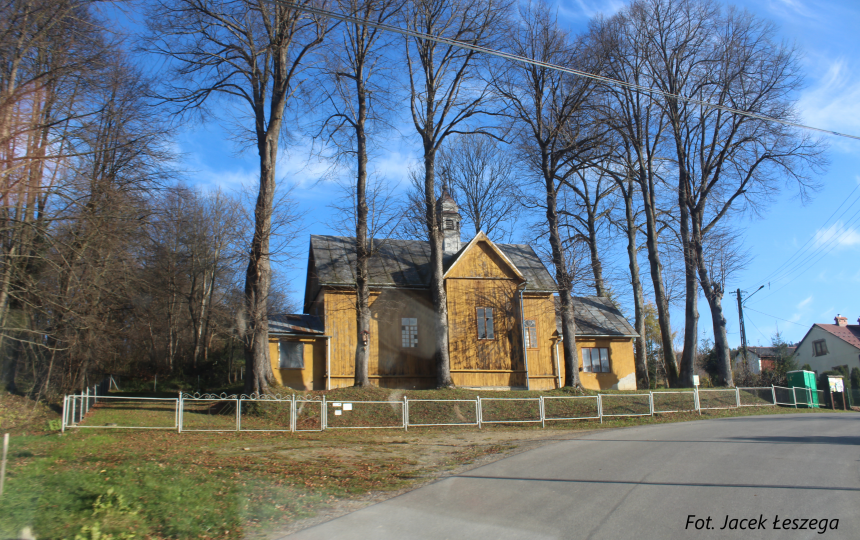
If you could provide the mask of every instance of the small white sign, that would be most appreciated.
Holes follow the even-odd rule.
[[[830,388],[831,392],[835,392],[839,393],[844,391],[843,378],[829,378]]]
[[[342,411],[340,410],[335,410],[334,413],[337,416],[342,415]]]
[[[346,411],[351,411],[352,409],[352,403],[344,403],[343,406],[343,410]]]
[[[697,375],[693,375],[693,382],[694,386],[699,386],[700,382],[699,381],[699,376]]]
[[[341,405],[343,404],[335,402],[337,403],[332,403],[332,406],[335,407],[341,407]]]

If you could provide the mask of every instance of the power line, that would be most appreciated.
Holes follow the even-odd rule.
[[[839,137],[860,140],[860,136],[849,134],[775,118],[700,100],[628,82],[583,71],[504,52],[470,43],[371,21],[333,12],[328,10],[276,0],[263,0],[269,3],[362,26],[367,26],[419,39],[423,39],[501,58],[516,62],[542,67],[605,83],[614,86],[618,86],[649,94],[654,94],[707,108],[719,110],[755,119],[777,123],[796,128],[824,133]]]
[[[760,311],[755,309],[748,306],[745,306],[746,309],[753,311],[760,314],[792,324],[806,328],[806,325],[801,324],[774,316]]]
[[[784,267],[801,255],[811,247],[810,243],[816,237],[812,234],[803,245],[798,250],[782,263],[773,271],[762,279],[756,282],[761,283],[775,280]],[[844,204],[849,201],[854,194],[860,187],[859,182],[852,191],[823,223],[818,229],[825,228],[830,221]],[[849,209],[860,200],[860,195],[852,201],[840,217]]]
[[[811,253],[804,261],[805,267],[801,267],[798,271],[795,276],[781,286],[771,292],[763,297],[759,298],[758,302],[770,297],[786,287],[812,268],[818,260],[822,259],[840,245],[840,240],[851,232],[851,227],[856,224],[860,224],[860,217],[857,219],[848,223],[845,228],[846,229],[841,235],[832,237],[824,244],[829,248],[824,253]],[[860,209],[852,218],[856,216],[860,216]]]
[[[796,273],[789,281],[789,283],[810,269],[815,263],[819,261],[841,243],[842,239],[851,234],[851,227],[860,221],[854,218],[860,218],[860,208],[849,219],[843,231],[833,233],[810,252],[801,258],[799,253],[798,260],[782,272],[776,277],[772,278],[772,281],[788,278],[791,274]]]

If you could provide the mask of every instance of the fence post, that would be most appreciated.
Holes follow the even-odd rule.
[[[772,385],[772,391],[773,405],[776,406],[777,404],[777,402],[775,392],[775,385]]]
[[[796,387],[792,387],[792,391],[794,404],[794,408],[797,408],[796,389]]]
[[[482,409],[481,400],[480,396],[477,396],[476,399],[477,417],[477,421],[479,429],[481,429],[482,425]]]
[[[236,404],[237,402],[236,421],[236,432],[241,431],[241,398],[237,397]]]
[[[598,414],[601,425],[603,422],[602,399],[602,394],[598,394],[597,398],[598,402]]]
[[[176,425],[177,433],[181,433],[181,421],[182,399],[182,393],[181,389],[178,393],[178,397],[176,403],[176,408],[175,421]]]
[[[71,407],[70,418],[71,420],[70,425],[73,425],[77,422],[75,421],[76,405],[74,393],[71,397]]]
[[[86,409],[84,412],[85,415],[89,410],[90,408],[90,390],[88,386],[86,389],[86,394],[85,403]],[[83,419],[82,417],[81,420]]]
[[[699,391],[697,386],[694,386],[694,396],[695,408],[699,415],[701,416],[701,409],[700,402]]]
[[[740,408],[741,405],[740,402],[739,388],[737,387],[735,388],[736,392],[736,408]]]
[[[653,394],[653,392],[649,391],[649,415],[653,417],[654,413]]]
[[[63,407],[62,405],[61,428],[61,433],[64,433],[66,425],[68,396],[64,396]]]
[[[324,394],[322,401],[322,421],[321,425],[323,430],[328,429],[328,421],[327,404],[327,400]]]
[[[541,396],[539,396],[539,408],[542,427],[543,428],[545,428],[545,419],[544,398],[541,394]]]
[[[403,397],[403,421],[404,431],[408,431],[408,399],[405,394]]]

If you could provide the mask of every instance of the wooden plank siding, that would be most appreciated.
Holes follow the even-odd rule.
[[[389,289],[371,291],[370,305],[371,310],[369,377],[372,385],[388,388],[433,388],[436,380],[433,338],[433,312],[429,292]],[[349,387],[354,384],[354,357],[358,339],[354,290],[325,290],[322,295],[325,314],[325,333],[331,336],[330,370],[331,388]],[[404,349],[401,345],[401,318],[418,318],[418,347]]]
[[[324,338],[289,336],[278,336],[269,338],[269,359],[277,384],[297,390],[325,390],[325,352],[326,344]],[[279,369],[279,341],[298,341],[304,344],[304,369]]]
[[[545,390],[559,387],[559,370],[561,363],[557,366],[555,360],[555,344],[558,339],[556,328],[556,318],[552,294],[546,293],[542,294],[523,294],[523,302],[524,320],[536,320],[537,347],[528,348],[529,388],[533,390]]]
[[[456,386],[479,387],[526,387],[526,368],[523,358],[522,329],[520,325],[520,309],[517,288],[523,281],[505,260],[485,241],[479,241],[466,250],[448,271],[445,282],[448,302],[449,346],[452,378]],[[493,308],[493,339],[478,339],[477,308]]]
[[[577,353],[581,384],[584,388],[594,390],[608,389],[631,390],[636,390],[635,369],[635,355],[631,338],[591,338],[577,336]],[[610,373],[588,373],[582,371],[582,348],[595,348],[609,348]],[[558,354],[564,354],[560,349]]]

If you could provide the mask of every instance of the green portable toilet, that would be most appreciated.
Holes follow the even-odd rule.
[[[817,385],[814,372],[801,370],[791,371],[786,374],[789,387],[807,389],[810,391],[805,392],[794,390],[797,407],[820,408],[817,390]]]

